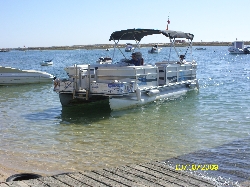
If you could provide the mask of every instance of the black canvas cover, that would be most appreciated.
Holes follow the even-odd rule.
[[[141,41],[141,39],[145,36],[156,34],[162,34],[171,39],[178,38],[184,38],[188,39],[193,40],[194,35],[189,33],[185,33],[180,31],[166,30],[145,29],[144,29],[128,29],[126,30],[116,31],[111,34],[109,41],[114,40],[134,40]]]

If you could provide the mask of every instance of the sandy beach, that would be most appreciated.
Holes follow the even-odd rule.
[[[8,177],[15,174],[19,173],[24,172],[24,171],[17,169],[16,169],[19,164],[20,166],[19,160],[15,159],[14,158],[11,154],[1,153],[0,156],[0,161],[1,159],[0,166],[0,182],[5,182]]]
[[[17,173],[20,173],[21,171],[16,170],[10,167],[7,167],[1,163],[0,164],[0,182],[5,182],[8,177]]]
[[[7,178],[15,174],[24,173],[38,173],[38,170],[37,172],[32,170],[30,170],[30,165],[27,160],[19,156],[15,157],[10,154],[0,154],[0,161],[1,159],[0,166],[0,182],[5,182]],[[21,159],[16,159],[19,158]],[[41,173],[40,175],[42,175]]]

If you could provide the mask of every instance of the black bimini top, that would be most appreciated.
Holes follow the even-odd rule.
[[[163,30],[145,29],[130,29],[126,30],[116,31],[111,34],[109,41],[114,40],[134,40],[141,41],[141,40],[144,36],[156,34],[162,34],[171,39],[180,38],[184,38],[188,39],[193,40],[194,35],[189,33],[185,33],[180,31],[167,30]]]

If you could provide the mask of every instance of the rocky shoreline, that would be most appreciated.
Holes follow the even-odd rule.
[[[30,50],[69,50],[86,49],[84,50],[101,49],[109,49],[114,47],[114,45],[110,44],[95,44],[91,45],[82,45],[64,46],[60,46],[42,47],[32,47],[14,48],[6,48],[4,49],[8,51],[13,50],[22,50],[20,51]],[[193,46],[230,46],[232,42],[193,42]],[[140,47],[151,47],[156,44],[154,43],[151,43],[147,44],[140,44]],[[158,45],[162,47],[166,47],[170,46],[170,43],[158,43]],[[127,44],[120,44],[119,43],[118,48],[125,48],[125,45]],[[184,43],[177,43],[176,47],[177,46],[186,46],[186,44]],[[245,45],[250,45],[250,41],[244,41]]]

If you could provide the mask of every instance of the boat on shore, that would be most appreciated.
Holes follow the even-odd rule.
[[[48,66],[53,65],[53,59],[49,60],[46,60],[41,62],[40,65],[43,66]]]
[[[10,67],[6,67],[0,66],[0,85],[11,85],[22,84],[41,83],[47,83],[52,82],[54,76],[48,73],[40,71],[32,70],[22,70]]]
[[[196,76],[197,63],[193,60],[180,61],[180,54],[178,53],[173,56],[178,57],[176,60],[172,60],[170,55],[166,53],[166,61],[157,62],[153,65],[148,65],[144,61],[144,65],[136,66],[130,64],[128,59],[121,59],[120,61],[109,64],[101,64],[90,62],[87,64],[70,66],[65,68],[65,70],[68,76],[68,79],[58,80],[55,83],[54,91],[59,93],[60,102],[64,106],[75,104],[94,102],[104,100],[108,100],[111,110],[118,110],[146,104],[157,100],[169,98],[169,97],[184,94],[191,90],[198,89],[198,82]],[[135,40],[139,43],[143,37],[155,34],[161,34],[169,38],[174,48],[175,38],[183,38],[188,40],[187,44],[189,44],[184,54],[181,55],[192,60],[192,41],[194,36],[193,34],[177,31],[165,30],[143,29],[129,29],[127,30],[116,31],[111,34],[109,41],[113,40],[115,43],[115,49],[118,45],[117,41],[124,40]],[[135,53],[139,60],[143,60],[142,53],[139,51]],[[173,52],[177,52],[177,50],[172,50]]]
[[[235,41],[231,43],[233,44],[228,48],[229,53],[232,54],[250,54],[250,46],[245,46],[243,41]]]

